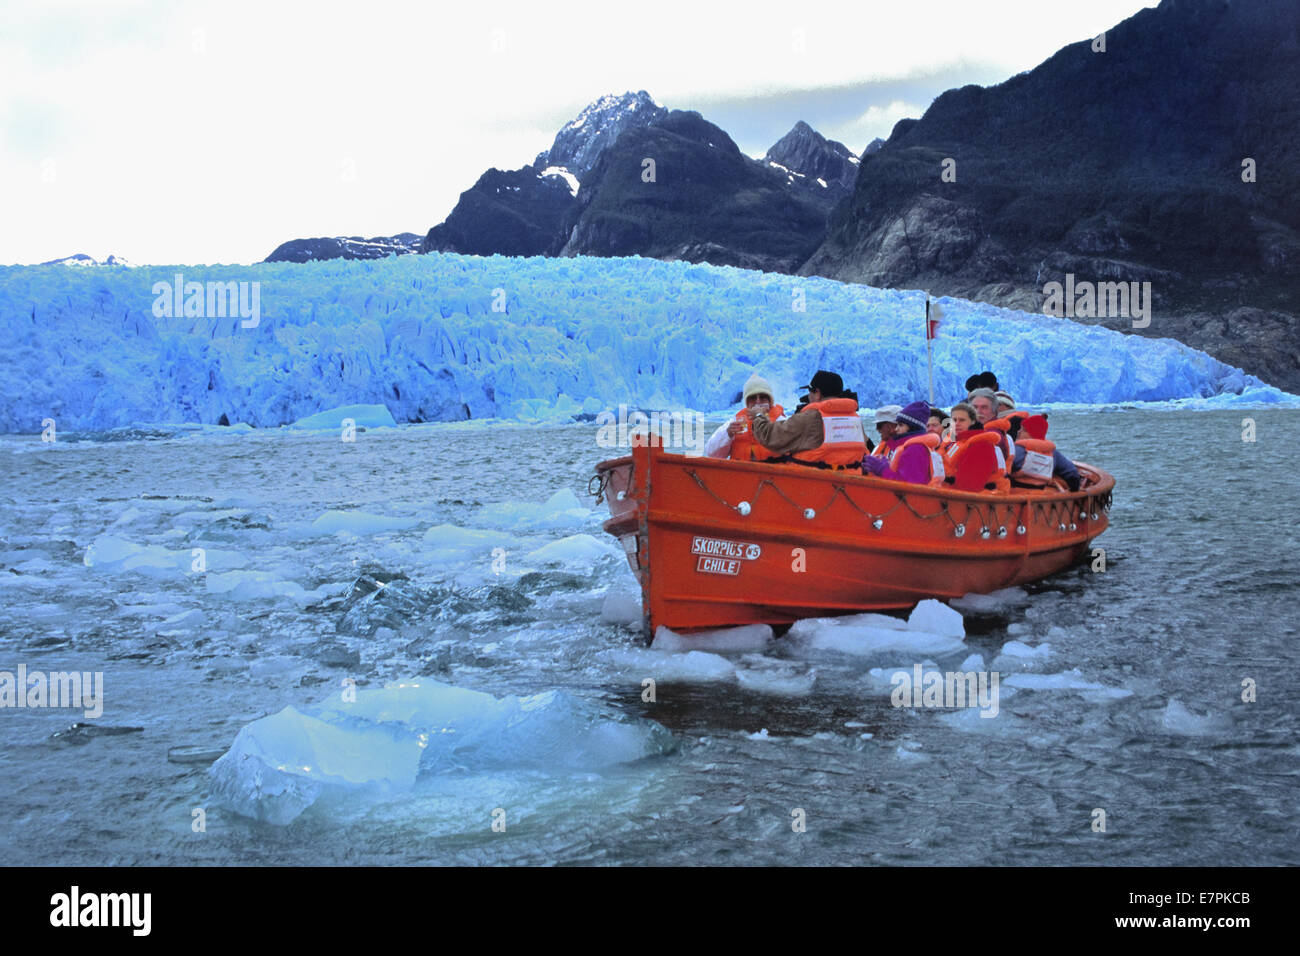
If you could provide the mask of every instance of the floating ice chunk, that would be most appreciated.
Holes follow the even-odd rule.
[[[869,669],[865,677],[867,683],[874,686],[876,690],[884,690],[892,693],[893,688],[902,684],[905,678],[907,687],[911,687],[915,680],[916,673],[914,666],[906,666],[876,667]],[[943,677],[943,672],[938,670],[931,662],[927,662],[922,665],[922,681],[924,682],[930,674],[937,674],[941,684]]]
[[[1029,674],[1021,673],[1010,675],[1002,680],[1002,685],[1030,690],[1063,690],[1085,692],[1102,698],[1117,699],[1131,696],[1132,692],[1128,689],[1108,686],[1086,680],[1076,667],[1075,669],[1055,674]]]
[[[918,603],[909,616],[907,626],[910,630],[963,639],[965,635],[964,622],[960,613],[935,599],[927,599]]]
[[[380,690],[361,690],[350,704],[337,697],[307,714],[292,707],[243,727],[231,747],[212,767],[213,794],[224,806],[246,816],[276,824],[288,824],[324,794],[387,794],[412,790],[419,780],[446,773],[590,771],[666,752],[675,744],[670,733],[652,721],[632,720],[557,690],[528,697],[499,697],[429,681],[394,683]]]
[[[736,680],[736,668],[732,662],[718,655],[701,651],[690,651],[684,654],[642,649],[622,649],[608,653],[606,657],[627,674],[637,680],[650,678],[659,683],[729,682]]]
[[[193,608],[181,611],[168,617],[161,623],[164,628],[195,629],[203,626],[207,619],[205,613],[198,609]]]
[[[560,530],[581,528],[591,525],[597,514],[582,504],[572,490],[566,488],[555,492],[545,503],[521,502],[501,502],[483,506],[476,519],[491,526],[520,530]]]
[[[131,571],[158,576],[159,572],[170,573],[189,571],[192,559],[190,550],[171,550],[155,545],[142,546],[117,536],[105,534],[98,537],[88,546],[83,559],[84,566],[115,572]]]
[[[948,605],[961,613],[970,615],[997,614],[1028,605],[1031,601],[1026,591],[1017,587],[998,590],[987,594],[968,593],[960,598],[950,600]]]
[[[641,592],[624,591],[612,589],[606,593],[603,601],[600,618],[602,622],[624,624],[640,624],[643,619]]]
[[[1024,726],[1025,722],[1006,711],[1000,709],[994,717],[987,717],[981,708],[973,707],[965,707],[951,709],[939,715],[938,719],[954,730],[998,733],[1017,732]],[[1014,689],[1002,687],[999,693],[999,702],[1004,701],[1015,693]]]
[[[958,669],[964,672],[971,671],[981,671],[985,669],[985,664],[982,654],[974,653],[965,658]]]
[[[418,519],[383,516],[357,511],[328,510],[313,521],[311,527],[312,531],[318,534],[333,534],[345,532],[357,535],[373,534],[408,529],[419,523]]]
[[[907,630],[907,621],[900,618],[876,613],[863,613],[854,615],[801,619],[792,626],[791,634],[834,627],[869,627],[890,630]]]
[[[773,661],[750,661],[751,666],[737,668],[736,675],[739,686],[743,689],[759,693],[796,697],[806,696],[812,693],[816,680],[816,672],[814,668],[802,673],[796,668],[786,663]]]
[[[517,544],[519,539],[515,536],[504,532],[464,528],[448,524],[442,524],[430,528],[423,534],[423,541],[433,549],[475,552],[488,552],[497,547],[508,548]]]
[[[729,628],[701,631],[683,635],[661,626],[656,630],[651,648],[656,651],[677,652],[694,650],[714,652],[762,651],[773,639],[774,633],[770,626],[763,624],[752,624]]]
[[[621,551],[616,547],[599,540],[587,533],[572,535],[550,543],[526,554],[526,561],[533,563],[589,566],[602,559],[612,557],[621,557]]]
[[[351,419],[356,426],[368,428],[394,426],[396,422],[388,408],[383,404],[348,405],[324,411],[299,419],[291,424],[290,428],[317,430],[342,430],[344,419]]]
[[[1171,698],[1162,716],[1162,724],[1165,729],[1175,734],[1191,736],[1201,736],[1221,733],[1229,729],[1230,723],[1224,716],[1211,714],[1201,715],[1190,711],[1182,702],[1175,698]]]
[[[1052,644],[1041,644],[1035,648],[1017,641],[1008,641],[998,653],[998,658],[1013,658],[1019,661],[1043,661],[1052,656]]]
[[[293,581],[283,579],[270,572],[260,571],[233,571],[224,573],[209,573],[205,575],[205,586],[209,593],[222,594],[233,600],[254,600],[268,598],[288,597],[300,603],[306,603],[315,598],[315,593],[306,591],[302,586]]]
[[[172,550],[156,545],[139,545],[117,536],[105,534],[98,537],[89,545],[83,558],[83,565],[112,573],[133,572],[156,577],[171,577],[196,571],[195,563],[198,558],[193,549]],[[203,551],[203,570],[233,570],[248,564],[247,556],[228,551],[204,547]]]
[[[256,679],[261,679],[284,675],[303,669],[304,664],[301,658],[281,656],[257,658],[249,664],[249,674]]]
[[[408,789],[416,779],[421,751],[418,739],[383,725],[340,727],[287,707],[279,713],[253,722],[239,732],[230,750],[212,765],[213,796],[219,803],[242,815],[277,825],[288,824],[315,802],[327,787],[344,788],[365,786],[383,789]]]
[[[961,638],[915,630],[901,630],[876,626],[840,623],[833,619],[804,619],[792,626],[786,637],[794,646],[805,651],[829,651],[858,656],[897,654],[927,654],[940,655],[960,650],[965,646]]]

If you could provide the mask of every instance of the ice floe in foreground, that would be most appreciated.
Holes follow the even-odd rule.
[[[1230,722],[1225,716],[1211,714],[1203,715],[1190,711],[1182,702],[1171,697],[1162,716],[1162,726],[1171,733],[1188,736],[1198,736],[1211,735],[1224,732],[1230,728]]]
[[[381,797],[416,789],[423,778],[500,772],[567,773],[596,770],[668,752],[675,744],[669,731],[648,720],[628,718],[559,690],[526,697],[498,697],[425,679],[358,691],[350,704],[337,695],[306,713],[290,707],[243,727],[230,748],[211,768],[214,797],[225,807],[244,816],[283,826],[326,795],[362,794]]]
[[[561,530],[583,528],[594,522],[597,516],[593,509],[583,505],[572,490],[565,488],[557,491],[544,502],[510,501],[487,504],[478,512],[477,521],[491,527],[523,531]]]
[[[773,639],[774,633],[770,625],[754,624],[730,628],[701,631],[683,635],[662,626],[657,629],[651,648],[657,651],[677,652],[682,651],[733,652],[746,651],[762,651]]]
[[[795,647],[805,651],[828,651],[864,657],[893,654],[922,654],[941,655],[961,650],[964,646],[964,627],[961,614],[935,600],[926,600],[919,603],[906,622],[889,616],[871,613],[839,617],[803,619],[792,625],[787,637]]]
[[[1036,691],[1051,690],[1060,690],[1080,692],[1105,699],[1117,699],[1132,696],[1132,691],[1124,688],[1114,687],[1086,680],[1079,669],[1075,668],[1068,671],[1055,674],[1012,674],[1003,680],[1003,685]]]

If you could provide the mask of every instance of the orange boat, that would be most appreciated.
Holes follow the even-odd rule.
[[[803,618],[909,607],[927,597],[951,598],[1013,586],[1045,577],[1076,563],[1107,526],[1114,479],[1104,471],[1076,462],[1083,483],[1078,491],[1015,488],[1008,494],[966,492],[897,482],[850,472],[822,470],[794,464],[771,464],[670,454],[657,444],[634,447],[632,454],[598,463],[590,490],[611,509],[603,529],[620,540],[642,588],[643,612],[652,631],[660,625],[682,631],[756,623],[778,626]]]

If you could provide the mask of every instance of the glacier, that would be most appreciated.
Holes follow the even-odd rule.
[[[770,380],[786,405],[817,368],[838,369],[866,407],[927,396],[923,293],[723,267],[643,259],[477,257],[435,253],[376,260],[76,269],[56,265],[0,267],[0,325],[7,343],[0,364],[0,433],[34,433],[50,418],[61,430],[100,431],[142,424],[328,425],[334,409],[366,410],[369,424],[499,419],[526,421],[571,420],[619,407],[712,411],[732,407],[744,381],[755,370]],[[1063,319],[941,297],[945,320],[934,350],[936,395],[941,404],[961,397],[967,375],[990,367],[1021,404],[1192,401],[1207,404],[1294,404],[1296,398],[1174,340],[1142,338]],[[171,287],[179,275],[188,283],[260,283],[260,314],[253,328],[236,316],[155,316],[155,285]],[[210,303],[195,300],[193,312],[207,312]]]

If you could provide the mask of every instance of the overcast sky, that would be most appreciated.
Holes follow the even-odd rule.
[[[485,169],[525,166],[583,106],[605,93],[644,89],[669,108],[694,109],[725,129],[745,152],[758,157],[800,118],[857,152],[904,116],[920,116],[935,96],[954,85],[995,83],[1035,66],[1063,46],[1101,32],[1155,0],[985,0],[738,3],[604,0],[597,3],[424,3],[147,2],[5,2],[0,17],[0,263],[33,263],[82,251],[102,260],[111,252],[138,263],[254,262],[291,237],[423,233],[442,219]]]

